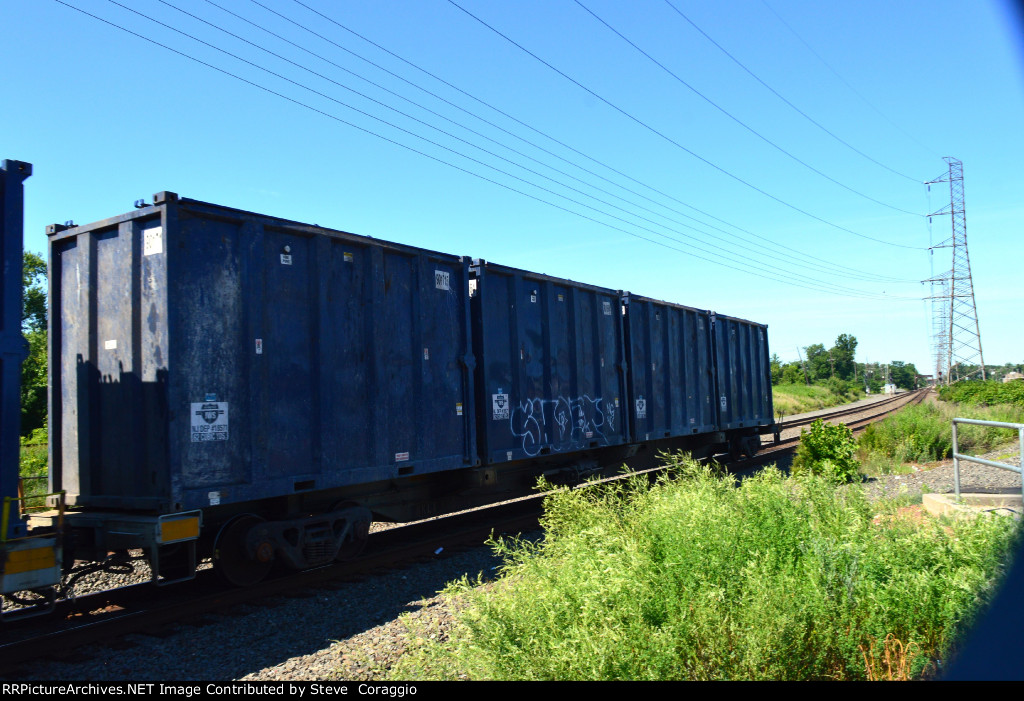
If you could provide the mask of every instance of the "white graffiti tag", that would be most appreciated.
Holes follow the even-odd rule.
[[[593,399],[585,395],[576,398],[534,399],[519,403],[511,412],[510,427],[513,435],[522,439],[522,447],[528,456],[537,456],[544,447],[554,452],[561,452],[586,448],[595,441],[608,446],[604,431],[613,424],[614,410],[610,404],[607,421],[601,398]]]

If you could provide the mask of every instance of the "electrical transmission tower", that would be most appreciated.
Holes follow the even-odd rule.
[[[986,377],[968,252],[962,162],[947,156],[948,171],[926,184],[950,183],[950,204],[929,216],[951,215],[951,237],[930,249],[952,248],[952,269],[927,281],[931,283],[931,297],[933,313],[933,340],[936,365],[936,383],[949,383],[966,378],[974,372],[962,366],[978,366],[982,380]]]

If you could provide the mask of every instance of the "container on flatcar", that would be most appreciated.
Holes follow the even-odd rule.
[[[768,426],[773,423],[772,392],[766,325],[713,313],[713,348],[715,375],[715,391],[718,428],[723,431],[744,428]]]
[[[712,352],[712,328],[710,312],[625,293],[623,299],[626,321],[626,341],[630,398],[631,434],[635,442],[716,432],[717,420]]]
[[[468,302],[469,262],[461,258],[159,193],[153,205],[87,226],[50,228],[51,463],[53,488],[66,490],[70,505],[163,514],[283,497],[298,505],[295,496],[315,491],[461,468],[476,464]]]
[[[556,278],[476,260],[472,268],[472,300],[474,353],[479,361],[477,381],[478,431],[482,463],[487,465],[580,452],[629,443],[623,322],[618,291]]]

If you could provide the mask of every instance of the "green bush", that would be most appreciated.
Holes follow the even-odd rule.
[[[939,389],[939,397],[946,401],[978,406],[1013,405],[1024,408],[1024,381],[1013,381],[1005,384],[999,381],[990,380],[988,381],[961,381]]]
[[[792,464],[792,469],[795,474],[808,472],[814,475],[822,476],[834,483],[843,483],[852,481],[859,476],[859,467],[855,457],[857,444],[850,429],[845,424],[831,425],[819,419],[812,423],[809,431],[801,431],[801,440]]]
[[[988,598],[1012,548],[1016,529],[1012,519],[990,518],[946,524],[901,519],[896,508],[869,503],[858,486],[839,492],[826,480],[812,475],[788,478],[772,468],[737,485],[734,480],[683,458],[672,458],[676,479],[662,479],[653,487],[639,477],[628,483],[559,491],[545,499],[545,539],[539,543],[499,540],[495,546],[505,559],[501,579],[482,587],[465,580],[449,587],[448,594],[459,597],[459,623],[435,642],[411,628],[417,643],[392,671],[393,678],[460,678],[497,680],[856,679],[927,675],[945,657]]]
[[[847,399],[851,400],[857,398],[859,388],[848,381],[836,377],[825,380],[825,385],[833,395],[841,399]]]

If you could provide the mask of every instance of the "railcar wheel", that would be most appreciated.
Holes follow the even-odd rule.
[[[352,515],[349,532],[335,557],[335,562],[343,562],[354,558],[361,554],[367,543],[372,519],[372,515],[370,511],[351,502],[343,502],[334,506],[332,511],[347,509]]]
[[[232,519],[222,526],[216,538],[213,561],[214,566],[220,577],[230,584],[240,587],[252,586],[263,580],[273,567],[273,560],[269,558],[265,561],[249,558],[246,551],[246,537],[252,527],[264,522],[264,518],[251,514],[243,514]]]

